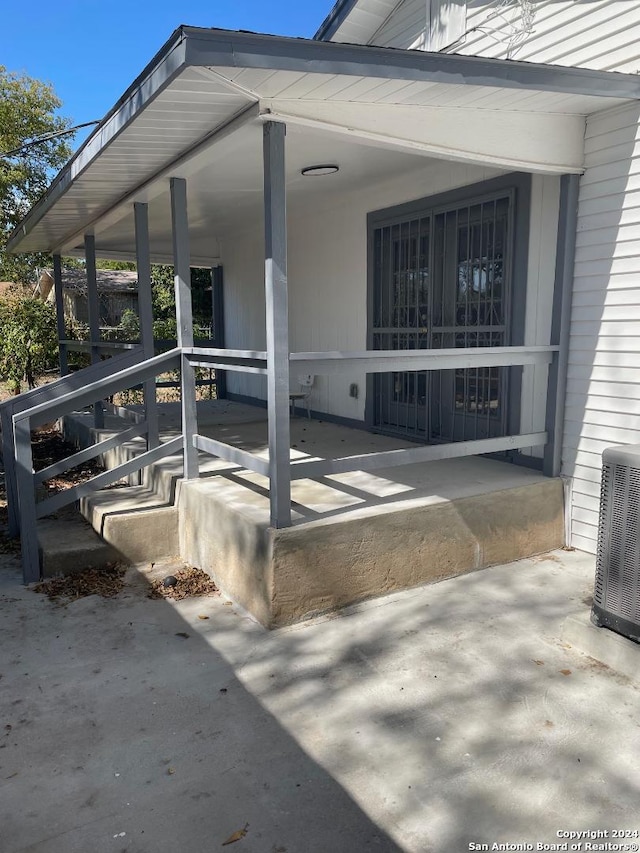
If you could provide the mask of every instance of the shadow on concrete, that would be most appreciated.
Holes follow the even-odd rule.
[[[232,849],[249,853],[294,853],[304,851],[397,851],[401,849],[364,811],[348,792],[313,758],[241,682],[231,667],[204,634],[238,631],[239,650],[245,640],[238,615],[215,597],[189,601],[198,610],[194,620],[185,620],[173,604],[146,599],[144,581],[138,580],[116,599],[107,600],[92,596],[62,606],[21,587],[17,564],[0,575],[0,640],[3,649],[0,707],[0,821],[3,853],[102,853],[153,853],[216,850],[235,832],[246,827],[248,833]]]

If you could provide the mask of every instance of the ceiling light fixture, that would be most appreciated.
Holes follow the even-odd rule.
[[[339,166],[335,164],[320,164],[306,167],[301,170],[301,175],[306,176],[323,176],[333,174],[339,172]]]

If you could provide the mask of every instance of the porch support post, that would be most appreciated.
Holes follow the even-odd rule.
[[[559,346],[559,351],[555,353],[549,369],[546,416],[546,426],[548,441],[544,451],[543,474],[555,477],[560,475],[562,463],[562,449],[570,336],[570,330],[579,190],[579,175],[562,175],[561,182],[554,297],[550,344]]]
[[[35,500],[30,422],[28,418],[14,421],[16,473],[16,484],[20,516],[20,537],[23,580],[25,584],[35,582],[40,579],[40,562],[37,531],[36,504]]]
[[[99,317],[99,303],[96,272],[95,237],[85,233],[84,242],[87,283],[87,293],[89,328],[90,339],[92,344],[91,349],[91,364],[98,362],[100,358],[97,345],[100,340]],[[93,407],[95,428],[102,428],[104,424],[104,413],[101,401],[96,401]]]
[[[145,359],[153,358],[154,354],[152,296],[148,220],[148,204],[135,202],[134,207],[137,276],[138,286],[138,307],[141,341]],[[156,395],[156,387],[155,376],[144,382],[144,395],[145,417],[147,424],[147,451],[159,446],[158,409]]]
[[[219,265],[211,269],[212,288],[212,338],[213,346],[217,348],[225,348],[224,307],[223,276],[223,267]],[[226,371],[216,368],[215,374],[216,386],[216,394],[218,399],[225,399],[227,395],[226,380]]]
[[[174,269],[174,278],[177,326],[177,343],[179,347],[193,347],[193,330],[187,206],[186,180],[181,178],[170,178]],[[185,479],[193,479],[199,477],[198,456],[193,440],[197,430],[197,419],[195,385],[195,370],[184,353],[181,356],[181,406],[183,438],[184,442],[183,455],[184,464],[183,475]]]
[[[291,525],[290,435],[289,410],[289,349],[288,326],[287,252],[285,165],[285,124],[266,121],[263,128],[264,186],[266,334],[267,354],[269,463],[271,526],[278,529]]]
[[[53,271],[57,329],[59,348],[59,363],[61,376],[66,376],[68,372],[67,347],[63,342],[66,338],[64,311],[63,288],[61,258],[59,254],[53,254]]]

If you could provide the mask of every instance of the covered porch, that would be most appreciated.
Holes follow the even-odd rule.
[[[472,481],[476,470],[486,471],[486,493],[501,476],[543,479],[523,466],[536,467],[553,479],[559,472],[578,179],[583,160],[584,116],[638,96],[633,76],[462,57],[349,46],[183,27],[178,30],[69,164],[11,240],[14,251],[41,249],[54,252],[56,287],[60,292],[61,256],[80,253],[87,260],[92,366],[3,409],[4,457],[10,459],[14,529],[22,534],[25,581],[39,577],[36,521],[56,509],[64,498],[37,500],[31,458],[29,434],[32,427],[91,404],[95,428],[103,427],[105,412],[124,417],[128,426],[79,453],[101,453],[143,435],[145,451],[63,497],[71,502],[131,472],[180,453],[184,496],[211,488],[203,456],[241,468],[269,508],[263,580],[274,568],[273,543],[301,531],[297,495],[303,482],[335,483],[359,505],[371,499],[351,494],[349,481],[399,483],[389,470],[418,472],[443,461],[501,453],[503,462],[481,459],[445,467],[436,490],[449,478]],[[103,362],[107,347],[98,340],[95,295],[95,256],[137,260],[142,344]],[[195,399],[195,370],[200,366],[224,372],[229,400],[266,404],[266,453],[203,430]],[[353,451],[300,456],[293,447],[288,397],[299,375],[314,376],[311,404],[315,417],[397,436],[393,447],[354,441]],[[150,263],[174,264],[178,328],[176,348],[157,356],[152,335]],[[194,347],[189,266],[211,266],[218,333],[215,347]],[[199,543],[192,561],[212,568],[220,518],[235,509],[220,490],[217,503],[201,516],[185,496],[181,531],[193,524]],[[180,429],[167,438],[159,425],[155,379],[167,369],[179,369],[181,378]],[[131,413],[103,402],[115,391],[141,384],[146,388],[144,413]],[[57,301],[63,373],[67,349],[60,297]],[[405,521],[422,537],[421,520],[406,512]],[[531,543],[530,554],[559,544]],[[412,547],[416,566],[427,559]],[[182,556],[193,558],[181,539]]]
[[[105,541],[131,563],[159,561],[176,554],[211,573],[225,593],[269,627],[280,626],[357,601],[550,550],[563,544],[563,491],[560,481],[529,468],[490,458],[473,456],[450,458],[447,446],[435,446],[433,460],[396,466],[396,456],[416,447],[415,443],[305,416],[291,419],[291,526],[277,530],[270,525],[269,475],[205,453],[198,453],[199,479],[182,480],[182,459],[179,454],[154,462],[147,471],[144,484],[87,494],[80,503],[84,516]],[[266,408],[225,400],[213,400],[198,405],[198,430],[204,439],[232,447],[268,464],[268,420]],[[117,417],[108,416],[103,430],[93,430],[91,413],[77,413],[65,419],[66,437],[85,447],[110,438],[123,428]],[[301,477],[305,466],[317,462],[338,468],[340,459],[352,461],[362,455],[379,460],[377,469]],[[161,441],[168,443],[181,433],[179,404],[160,405]],[[113,467],[146,451],[140,436],[106,455],[105,464]],[[45,553],[45,560],[55,560],[55,553]]]

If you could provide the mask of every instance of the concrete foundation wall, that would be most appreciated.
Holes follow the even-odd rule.
[[[181,491],[180,508],[181,557],[210,573],[221,589],[268,627],[278,627],[365,599],[554,549],[563,545],[563,493],[561,480],[541,480],[535,484],[451,501],[410,501],[386,511],[351,513],[345,518],[311,522],[276,531],[214,498],[204,483],[185,483]]]

